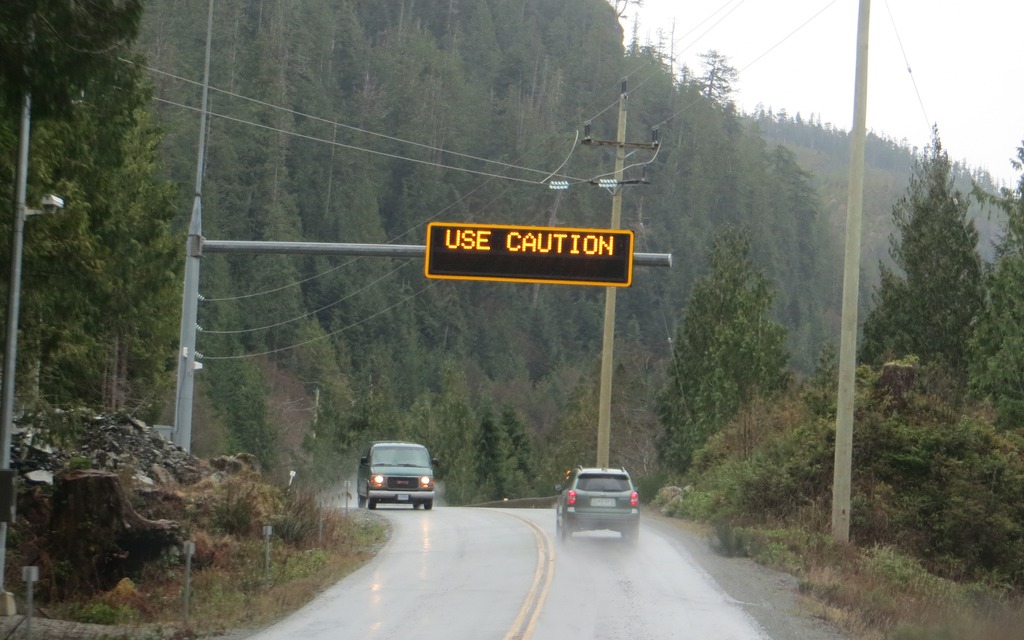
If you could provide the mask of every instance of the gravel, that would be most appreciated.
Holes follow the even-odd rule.
[[[679,545],[683,551],[691,555],[731,598],[759,623],[766,633],[775,640],[851,640],[852,636],[845,635],[826,621],[812,615],[798,592],[797,579],[792,575],[770,569],[747,558],[734,558],[721,556],[713,550],[707,537],[686,521],[665,517],[652,510],[644,511],[644,525],[655,528]]]

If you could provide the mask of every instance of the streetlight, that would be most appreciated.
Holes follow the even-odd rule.
[[[3,365],[2,392],[2,411],[0,415],[0,470],[10,470],[10,453],[15,389],[18,323],[20,308],[20,292],[25,220],[28,216],[54,212],[64,206],[63,198],[50,194],[41,200],[42,209],[27,209],[26,204],[29,143],[31,116],[31,97],[29,93],[24,93],[19,143],[19,153],[16,182],[16,201],[12,240],[10,281],[6,323],[6,339]],[[9,515],[4,514],[0,522],[0,613],[14,614],[13,595],[5,589],[4,582],[7,532]]]

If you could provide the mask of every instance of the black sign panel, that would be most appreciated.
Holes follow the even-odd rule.
[[[634,237],[632,231],[622,230],[472,224],[464,223],[429,223],[427,234],[425,273],[428,278],[526,282],[627,287],[631,285]]]

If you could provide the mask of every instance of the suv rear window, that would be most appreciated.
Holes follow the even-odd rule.
[[[614,492],[629,491],[631,487],[629,479],[625,476],[619,475],[582,475],[578,478],[577,485],[578,489],[586,491],[597,491]]]

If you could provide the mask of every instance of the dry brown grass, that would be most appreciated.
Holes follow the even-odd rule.
[[[823,555],[809,548],[805,557],[806,565],[799,575],[801,591],[808,611],[831,622],[857,640],[1008,640],[1020,638],[1024,623],[1020,596],[977,584],[962,584],[936,577],[923,569],[919,563],[888,548],[859,549],[845,544],[845,551],[839,555],[830,552]]]
[[[185,562],[179,557],[170,556],[149,566],[131,581],[123,581],[114,590],[71,602],[48,603],[48,615],[53,618],[118,625],[134,625],[183,630],[202,635],[261,626],[294,611],[370,559],[388,535],[384,521],[365,512],[348,512],[333,508],[310,510],[311,496],[277,496],[263,484],[234,481],[230,486],[202,488],[184,498],[189,505],[188,538],[195,543],[190,585],[189,615],[186,627],[184,609]],[[293,532],[290,540],[272,535],[269,572],[265,563],[266,549],[260,525],[264,522],[276,522]],[[291,523],[296,518],[316,518],[316,523]],[[234,532],[224,531],[225,519]]]

